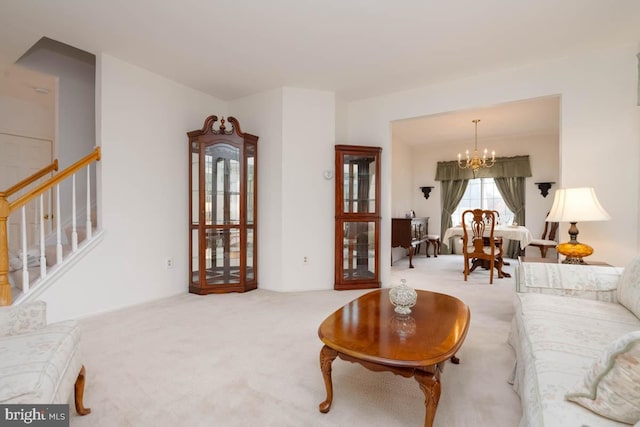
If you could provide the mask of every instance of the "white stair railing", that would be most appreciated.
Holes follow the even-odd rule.
[[[100,160],[100,150],[98,146],[92,153],[14,200],[9,202],[10,191],[0,192],[0,306],[12,304],[12,290],[9,280],[9,248],[7,226],[9,217],[13,212],[20,213],[20,252],[22,260],[22,292],[18,297],[17,302],[27,299],[46,279],[62,269],[68,259],[72,258],[80,249],[76,227],[77,220],[76,199],[76,175],[81,170],[86,170],[87,177],[86,208],[86,236],[81,245],[89,244],[94,236],[91,216],[92,206],[96,204],[92,199],[90,169],[92,163]],[[71,194],[67,195],[71,202],[71,216],[68,220],[71,224],[71,252],[65,257],[63,243],[63,219],[61,215],[61,206],[65,203],[61,197],[61,183],[68,179],[71,179]],[[55,240],[55,263],[50,269],[47,265],[46,242]],[[45,196],[48,205],[55,204],[55,223],[47,224],[48,215],[45,214]],[[28,235],[29,223],[34,224],[33,241],[33,251],[28,246],[29,239]],[[29,271],[30,261],[38,260],[39,270]],[[34,175],[44,176],[42,170],[22,182],[30,181],[25,185],[35,182]],[[28,207],[32,207],[36,217],[29,221]],[[34,273],[39,273],[39,277],[34,277]],[[39,257],[33,256],[38,251]],[[54,168],[57,170],[57,160]]]

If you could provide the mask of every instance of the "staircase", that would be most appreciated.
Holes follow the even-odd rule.
[[[39,183],[36,181],[57,170],[57,161],[39,171],[10,188],[0,193],[0,305],[19,304],[36,298],[102,239],[103,233],[98,227],[95,192],[91,193],[91,165],[101,159],[99,146],[90,154],[64,170]],[[86,207],[78,209],[77,179],[86,179]],[[46,223],[50,216],[45,213],[45,197],[50,197],[49,201],[56,211],[51,217],[55,220],[55,224]],[[63,223],[61,216],[61,205],[66,202],[70,204],[70,213]],[[9,244],[9,224],[12,224],[12,245]],[[82,219],[82,225],[78,225],[78,219]]]
[[[55,232],[48,236],[45,240],[46,277],[42,278],[40,264],[40,248],[35,245],[30,247],[27,252],[27,258],[28,282],[26,288],[23,284],[23,273],[22,260],[17,254],[10,252],[9,266],[9,281],[11,285],[13,304],[18,304],[35,299],[55,281],[63,272],[67,270],[102,239],[102,232],[96,228],[95,208],[92,212],[92,229],[91,238],[87,240],[87,233],[82,227],[77,230],[78,247],[75,253],[71,245],[72,227],[64,227],[63,241],[69,242],[62,244],[62,263],[57,265],[57,246],[55,242]],[[29,291],[24,293],[24,287]]]

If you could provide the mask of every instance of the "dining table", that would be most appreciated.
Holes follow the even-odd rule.
[[[507,225],[497,225],[494,229],[494,237],[501,237],[504,239],[514,240],[519,242],[520,250],[523,251],[526,246],[529,245],[534,238],[530,230],[523,226]],[[464,233],[461,225],[448,228],[444,233],[442,244],[449,246],[450,239],[456,237],[462,237]],[[507,277],[511,277],[510,274],[498,268],[498,278]],[[510,263],[502,261],[502,264],[508,266]],[[489,234],[487,230],[487,238]]]
[[[494,229],[494,237],[501,237],[504,239],[514,240],[519,241],[520,249],[523,250],[528,245],[529,245],[534,238],[530,230],[523,226],[505,225],[497,225]],[[451,238],[456,237],[462,237],[464,233],[461,224],[447,229],[444,234],[442,244],[449,246],[448,244]]]

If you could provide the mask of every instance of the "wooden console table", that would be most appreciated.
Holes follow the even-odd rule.
[[[409,254],[409,268],[414,268],[412,261],[414,253],[419,253],[422,243],[428,244],[428,217],[420,217],[418,218],[392,218],[392,233],[391,244],[392,248],[398,247],[402,247],[408,250]],[[428,245],[426,250],[428,253]]]

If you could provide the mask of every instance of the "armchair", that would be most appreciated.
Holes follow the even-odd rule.
[[[80,332],[76,321],[65,321],[46,325],[46,304],[40,300],[16,306],[0,307],[0,397],[0,404],[66,404],[70,399],[71,391],[74,390],[76,412],[80,415],[87,415],[91,410],[83,406],[83,399],[85,379],[85,369],[81,362],[79,347]]]
[[[545,222],[544,230],[540,239],[533,239],[529,244],[529,246],[536,247],[540,249],[542,259],[547,257],[546,256],[548,249],[554,248],[559,244],[556,240],[556,236],[559,226],[559,222]]]

